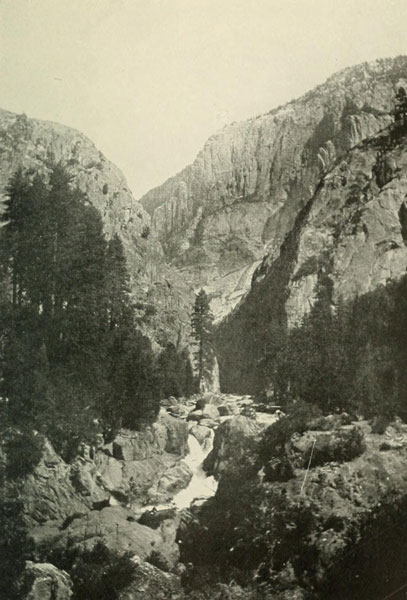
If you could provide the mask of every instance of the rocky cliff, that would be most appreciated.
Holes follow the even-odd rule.
[[[169,337],[173,342],[185,327],[183,312],[190,303],[190,289],[178,273],[166,265],[160,242],[152,231],[151,219],[140,203],[135,200],[122,173],[80,132],[60,124],[32,119],[0,109],[0,198],[4,196],[9,176],[19,167],[42,173],[47,172],[50,161],[60,161],[70,170],[74,181],[87,196],[89,200],[101,213],[106,233],[109,237],[116,233],[120,236],[126,252],[133,290],[140,317],[146,325],[147,331],[160,343],[165,344]]]
[[[315,192],[297,216],[294,226],[285,239],[278,256],[268,255],[254,274],[251,291],[235,312],[222,324],[218,333],[219,355],[224,384],[231,389],[243,389],[254,386],[255,366],[264,358],[268,341],[281,330],[300,324],[315,302],[321,279],[328,281],[331,304],[334,311],[338,304],[362,295],[403,276],[407,266],[406,229],[407,159],[405,135],[398,137],[397,131],[391,126],[385,131],[358,144],[336,161],[321,179]]]
[[[226,315],[238,302],[250,286],[252,275],[265,253],[275,258],[286,235],[292,228],[299,212],[315,192],[321,177],[348,150],[389,125],[396,87],[405,83],[407,76],[407,57],[400,57],[349,68],[333,76],[322,85],[295,101],[244,122],[231,124],[209,139],[193,163],[177,175],[142,197],[141,203],[151,215],[153,227],[162,243],[167,257],[191,278],[195,286],[205,285],[211,294],[213,309],[219,318]]]
[[[224,596],[234,598],[272,598],[277,600],[379,599],[405,584],[405,559],[399,545],[405,534],[404,516],[407,486],[404,468],[406,456],[407,426],[397,420],[380,432],[365,421],[352,422],[348,414],[337,414],[308,421],[307,431],[289,430],[289,419],[282,420],[265,431],[259,445],[252,443],[260,437],[254,425],[237,417],[231,427],[219,427],[212,457],[213,464],[223,467],[217,470],[219,485],[215,497],[195,513],[196,518],[182,534],[184,561],[193,560],[195,568],[195,586],[203,587],[216,574],[223,580],[236,575],[235,581],[244,582],[247,594]],[[249,593],[253,582],[258,586],[257,593]],[[234,455],[245,459],[231,460]]]

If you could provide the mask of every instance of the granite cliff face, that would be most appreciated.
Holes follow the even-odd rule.
[[[150,216],[134,198],[122,173],[80,132],[60,124],[32,119],[0,109],[0,198],[4,196],[6,186],[11,174],[20,166],[34,172],[47,173],[50,161],[62,162],[70,171],[74,181],[87,196],[89,200],[101,213],[106,233],[109,237],[116,233],[120,236],[125,248],[134,295],[139,307],[139,315],[150,335],[160,343],[165,344],[170,337],[173,341],[184,327],[183,314],[185,307],[190,304],[190,290],[178,273],[166,265],[160,242],[152,231]]]
[[[211,294],[213,310],[218,318],[225,316],[239,301],[250,286],[252,276],[265,254],[275,258],[286,235],[292,228],[299,212],[314,193],[321,178],[341,156],[364,139],[376,134],[390,124],[396,86],[405,84],[407,76],[407,57],[400,57],[349,68],[333,76],[323,84],[299,99],[265,114],[241,123],[233,123],[209,139],[193,163],[177,175],[144,196],[140,202],[151,215],[153,228],[162,242],[166,256],[198,286],[204,285]]]
[[[288,328],[300,324],[315,302],[321,278],[329,281],[330,294],[333,311],[340,301],[346,302],[405,276],[407,264],[406,230],[407,158],[405,132],[401,137],[394,126],[389,126],[386,130],[361,142],[336,160],[322,177],[315,192],[297,216],[293,227],[285,239],[278,256],[267,255],[254,275],[250,292],[234,313],[221,325],[218,334],[220,366],[224,385],[233,390],[253,386],[254,366],[260,362],[268,336],[282,326]]]

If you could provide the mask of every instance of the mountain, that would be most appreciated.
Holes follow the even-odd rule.
[[[404,277],[407,266],[407,160],[405,127],[394,125],[392,115],[380,115],[377,119],[377,135],[369,135],[373,128],[365,130],[362,141],[356,139],[350,148],[335,152],[321,173],[315,190],[300,210],[278,253],[268,253],[254,275],[250,291],[235,311],[220,326],[218,333],[218,350],[222,379],[225,389],[253,390],[264,384],[259,367],[273,338],[277,340],[281,332],[299,325],[314,305],[324,280],[333,313],[342,304],[363,296]],[[388,112],[394,107],[396,89],[407,79],[407,58],[376,62],[373,70],[369,64],[348,70],[344,84],[357,74],[364,75],[362,81],[353,82],[353,87],[369,85],[381,99],[388,98]],[[382,129],[382,125],[390,120],[391,124]],[[403,64],[405,71],[405,79],[400,69]]]
[[[152,230],[150,217],[139,202],[135,200],[122,173],[95,146],[91,141],[78,131],[60,124],[33,119],[0,109],[0,194],[3,198],[10,175],[20,166],[33,172],[47,172],[49,161],[61,161],[70,170],[74,181],[87,196],[89,200],[101,213],[106,234],[110,237],[115,233],[119,234],[125,248],[133,292],[142,326],[158,344],[165,345],[169,339],[174,341],[184,336],[189,324],[184,315],[192,302],[191,289],[174,269],[166,265],[160,242]]]
[[[345,69],[302,97],[267,113],[240,123],[232,123],[210,138],[191,165],[141,198],[140,202],[151,216],[153,227],[169,261],[185,273],[195,286],[205,286],[212,299],[212,308],[218,318],[225,317],[250,287],[252,275],[265,255],[275,257],[286,235],[292,228],[298,214],[315,191],[322,174],[343,154],[364,139],[377,133],[391,122],[389,111],[393,108],[395,88],[407,78],[407,57],[386,59]]]

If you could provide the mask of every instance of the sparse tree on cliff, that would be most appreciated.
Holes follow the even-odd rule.
[[[407,93],[404,87],[400,87],[397,92],[396,96],[394,114],[395,118],[395,122],[398,127],[405,128],[407,123]]]
[[[198,374],[199,385],[201,385],[204,378],[205,374],[209,373],[213,365],[214,360],[213,341],[213,316],[210,309],[208,296],[202,288],[196,297],[194,305],[191,324],[192,326],[192,335],[196,343],[197,348],[195,354],[196,366]]]

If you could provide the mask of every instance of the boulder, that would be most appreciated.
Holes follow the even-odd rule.
[[[202,410],[202,418],[205,419],[214,419],[212,420],[218,419],[220,415],[218,410],[215,406],[211,404],[207,404]]]
[[[62,549],[69,545],[89,548],[94,546],[98,541],[102,541],[109,549],[117,551],[128,551],[139,556],[143,560],[148,558],[153,551],[160,556],[162,561],[171,568],[179,561],[179,550],[175,541],[176,533],[176,524],[162,524],[159,530],[154,530],[137,522],[133,511],[121,506],[105,507],[99,511],[91,511],[86,515],[73,520],[62,532],[56,548]]]
[[[207,457],[204,462],[204,468],[209,475],[213,475],[218,478],[225,471],[234,467],[237,463],[249,460],[255,446],[259,439],[261,429],[255,421],[249,418],[239,415],[222,423],[217,429],[215,433],[213,448]]]
[[[23,589],[27,590],[24,600],[69,600],[72,596],[72,589],[73,585],[70,577],[66,572],[58,569],[54,565],[47,563],[34,563],[27,560],[23,577]]]
[[[313,465],[322,465],[331,462],[344,462],[352,460],[363,452],[365,448],[364,434],[361,428],[354,426],[345,426],[332,431],[308,431],[300,435],[296,434],[292,437],[287,447],[287,454],[291,464],[295,468],[306,468],[311,459]]]
[[[142,561],[138,561],[137,568],[137,576],[132,584],[121,593],[119,600],[167,600],[179,598],[183,596],[182,588],[180,579],[176,574],[167,573],[147,562]]]
[[[55,452],[50,442],[46,440],[44,444],[43,456],[32,474],[27,477],[23,487],[22,496],[29,525],[33,526],[50,521],[62,521],[72,514],[87,512],[92,506],[92,498],[90,494],[81,494],[75,487],[72,477],[72,465],[68,465]]]
[[[176,405],[172,405],[167,409],[170,415],[171,415],[178,418],[184,418],[188,415],[190,411],[188,407],[184,405],[180,404],[174,404]]]
[[[113,442],[113,455],[115,459],[127,461],[143,460],[151,457],[156,454],[161,454],[165,451],[166,452],[184,456],[187,450],[187,439],[188,433],[187,428],[182,421],[169,415],[165,409],[161,409],[157,421],[143,431],[137,432],[123,429]]]
[[[164,503],[172,499],[177,492],[187,487],[192,477],[192,472],[189,466],[184,461],[180,461],[165,472],[159,480],[148,490],[149,503]]]
[[[218,421],[213,419],[207,418],[202,418],[199,422],[199,424],[200,426],[212,429],[214,429],[218,427],[219,423]]]
[[[204,441],[211,436],[211,428],[204,426],[200,425],[194,425],[190,430],[191,435],[193,435],[198,441],[202,446],[204,442]]]
[[[187,418],[187,421],[194,421],[199,422],[202,417],[202,410],[195,410],[190,412]]]

